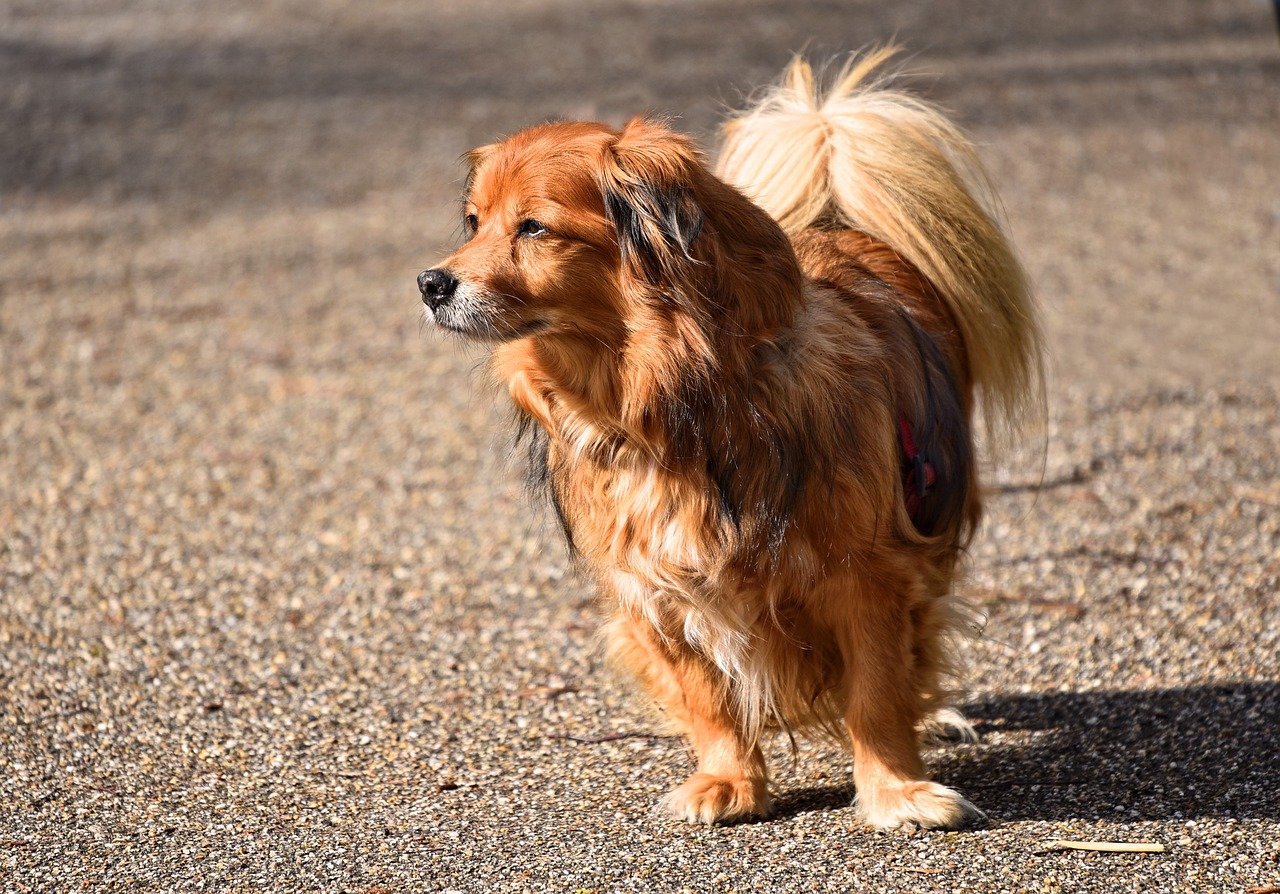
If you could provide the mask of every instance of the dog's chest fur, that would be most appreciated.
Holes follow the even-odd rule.
[[[590,455],[563,441],[554,440],[550,446],[553,483],[575,543],[591,567],[602,575],[628,575],[654,595],[692,600],[715,583],[724,570],[724,545],[718,534],[718,516],[703,487],[663,468],[658,461],[625,446],[612,450],[608,456]]]
[[[576,437],[552,436],[548,448],[548,462],[554,494],[574,544],[595,575],[604,593],[615,598],[621,611],[645,619],[663,634],[680,639],[702,652],[735,680],[754,676],[750,644],[758,638],[761,619],[754,614],[762,600],[742,599],[742,587],[751,585],[747,571],[734,561],[734,530],[724,522],[710,483],[666,468],[654,458],[624,444],[604,450],[585,433],[565,425]]]

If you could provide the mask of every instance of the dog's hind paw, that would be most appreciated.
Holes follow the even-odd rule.
[[[952,830],[977,827],[986,824],[986,815],[957,792],[934,782],[921,780],[883,785],[870,792],[859,792],[856,801],[857,812],[867,824],[879,829],[887,829],[913,825],[927,829],[945,829]]]

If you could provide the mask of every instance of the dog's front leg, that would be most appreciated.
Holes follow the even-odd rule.
[[[642,682],[678,731],[688,740],[697,757],[697,771],[663,799],[663,806],[674,816],[691,822],[716,823],[769,814],[772,808],[765,760],[757,743],[746,740],[734,716],[727,681],[711,662],[683,643],[666,641],[645,620],[621,615],[612,620],[607,630],[611,655]]]

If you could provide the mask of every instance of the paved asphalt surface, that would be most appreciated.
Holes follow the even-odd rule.
[[[1241,891],[1280,883],[1280,51],[1271,5],[1260,0],[1028,2],[457,2],[2,0],[0,37],[0,891],[1011,891]],[[671,823],[650,806],[690,768],[688,755],[600,665],[590,588],[571,570],[543,511],[526,506],[502,433],[503,411],[473,373],[480,355],[422,330],[413,275],[453,243],[462,150],[551,115],[619,120],[646,107],[681,114],[683,127],[705,139],[721,111],[805,46],[820,56],[896,36],[913,50],[918,89],[949,106],[979,140],[1044,303],[1053,359],[1047,455],[1031,443],[991,471],[994,492],[966,591],[988,614],[984,637],[972,647],[972,715],[983,741],[931,750],[931,769],[990,813],[988,829],[963,833],[873,833],[855,823],[848,756],[826,747],[776,748],[778,817],[710,830]],[[1162,842],[1163,854],[1044,852],[1052,838]]]

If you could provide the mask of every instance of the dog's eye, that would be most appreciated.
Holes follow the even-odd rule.
[[[465,214],[464,221],[466,229],[469,233],[475,233],[478,228],[478,217],[473,213]]]
[[[544,235],[547,231],[547,228],[537,220],[529,219],[521,223],[517,234],[521,236],[535,237]]]

